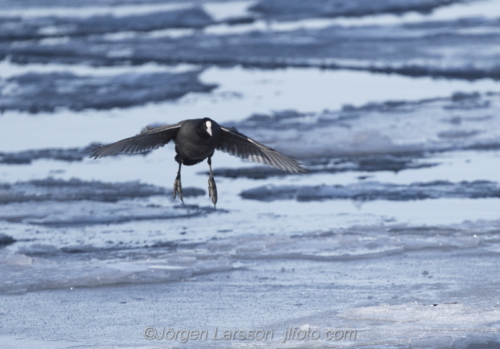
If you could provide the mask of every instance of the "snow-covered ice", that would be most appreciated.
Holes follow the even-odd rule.
[[[347,3],[335,0],[292,1],[285,9],[283,1],[197,0],[184,1],[136,0],[113,1],[5,0],[0,18],[0,347],[11,348],[270,348],[500,348],[500,312],[498,264],[500,249],[500,181],[500,90],[497,46],[500,18],[498,1],[438,1],[357,0]],[[212,159],[219,195],[216,209],[207,196],[207,163],[183,168],[184,204],[170,195],[177,168],[173,143],[142,155],[120,155],[94,160],[88,157],[95,146],[135,135],[146,125],[167,124],[207,116],[302,161],[310,172],[301,176],[291,175],[217,152]],[[207,339],[183,338],[187,331],[206,331]],[[271,333],[272,337],[241,340],[239,334]],[[169,330],[178,331],[177,340],[164,336]],[[222,339],[225,330],[234,335]]]

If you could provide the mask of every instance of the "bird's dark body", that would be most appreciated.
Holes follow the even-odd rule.
[[[240,133],[234,128],[228,128],[220,125],[208,118],[186,120],[174,125],[168,125],[156,127],[147,127],[138,135],[104,146],[95,149],[91,157],[98,158],[118,153],[132,153],[150,150],[163,146],[172,140],[175,142],[176,160],[179,164],[177,175],[174,184],[173,196],[175,200],[177,193],[182,201],[181,170],[182,165],[195,165],[207,159],[210,171],[208,183],[209,195],[215,205],[217,201],[217,190],[211,167],[211,159],[216,149],[249,160],[265,164],[293,173],[302,173],[306,171],[298,162]]]
[[[175,159],[178,163],[182,163],[184,165],[195,165],[212,156],[218,144],[220,136],[220,126],[211,119],[212,129],[212,136],[209,135],[200,128],[202,119],[194,119],[182,122],[181,126],[174,140],[176,145],[175,148],[177,155]]]

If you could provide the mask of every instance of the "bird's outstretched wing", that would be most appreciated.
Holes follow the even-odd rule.
[[[229,128],[221,126],[221,136],[217,149],[239,157],[245,159],[272,166],[279,169],[293,173],[305,173],[306,171],[299,162],[284,155],[275,150],[260,143],[252,139],[237,131],[236,128]]]
[[[118,153],[136,153],[156,149],[166,144],[176,136],[178,131],[182,124],[183,123],[177,123],[179,124],[161,126],[152,128],[148,127],[143,130],[136,136],[124,139],[114,143],[96,148],[90,157],[95,159],[106,156]]]

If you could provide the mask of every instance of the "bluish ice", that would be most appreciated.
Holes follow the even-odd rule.
[[[500,348],[499,258],[500,254],[500,93],[498,51],[500,4],[497,0],[473,1],[421,1],[428,8],[412,7],[417,1],[398,2],[409,8],[394,10],[394,1],[358,2],[359,11],[347,7],[338,13],[302,7],[297,0],[289,9],[267,12],[257,5],[266,1],[122,1],[82,1],[77,5],[55,0],[18,2],[6,0],[0,17],[0,348],[288,348]],[[310,171],[304,175],[290,175],[217,152],[212,159],[220,199],[215,210],[207,194],[207,163],[183,168],[184,204],[170,196],[177,169],[173,144],[143,155],[121,155],[94,160],[87,157],[90,147],[135,135],[145,126],[208,116],[302,161]],[[337,53],[316,45],[324,41],[340,49]],[[264,340],[249,334],[271,333]],[[206,332],[206,338],[193,335],[193,331]]]

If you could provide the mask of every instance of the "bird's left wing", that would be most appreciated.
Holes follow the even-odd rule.
[[[176,136],[178,131],[182,124],[183,123],[177,123],[179,124],[161,126],[153,128],[147,128],[137,135],[133,137],[127,138],[111,144],[99,147],[93,150],[91,157],[95,159],[102,157],[119,153],[136,153],[156,149],[166,144]]]
[[[279,152],[252,139],[237,131],[236,128],[229,128],[221,126],[221,137],[217,149],[239,157],[245,159],[272,166],[279,169],[293,173],[305,173],[306,171],[299,162],[284,155]]]

